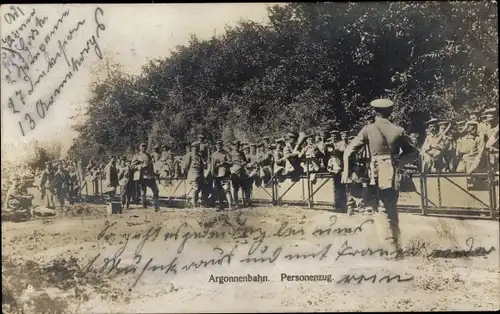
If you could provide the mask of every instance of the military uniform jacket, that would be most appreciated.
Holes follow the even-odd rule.
[[[463,155],[467,157],[471,157],[472,158],[477,156],[482,150],[484,144],[484,140],[481,134],[475,136],[471,134],[468,134],[458,140],[457,145],[457,152],[459,155]]]
[[[248,161],[244,153],[245,152],[240,151],[232,150],[230,154],[230,159],[232,164],[235,165],[242,165],[247,163]]]
[[[227,163],[229,162],[229,158],[227,153],[224,151],[218,152],[216,151],[212,154],[211,159],[211,170],[212,174],[216,175],[218,174],[218,170],[221,164],[226,162]]]
[[[128,184],[128,183],[133,177],[133,172],[131,168],[127,165],[125,165],[121,164],[118,168],[118,181],[121,186]]]
[[[111,162],[109,162],[106,167],[106,176],[107,184],[111,186],[118,186],[118,173],[116,161],[114,164]]]
[[[196,179],[204,176],[204,160],[201,154],[199,153],[197,154],[191,154],[189,158],[188,178],[191,179]]]
[[[153,159],[151,155],[145,152],[139,152],[133,157],[132,165],[135,169],[133,179],[134,181],[146,179],[144,180],[154,179],[154,174]]]
[[[383,189],[390,188],[399,189],[399,180],[397,176],[396,166],[400,164],[406,164],[413,161],[418,155],[418,151],[407,134],[404,129],[394,124],[387,119],[380,117],[376,117],[374,122],[364,127],[360,132],[347,146],[344,156],[344,160],[348,162],[352,153],[360,150],[363,146],[367,145],[371,156],[370,173],[371,178],[378,178],[378,188]]]

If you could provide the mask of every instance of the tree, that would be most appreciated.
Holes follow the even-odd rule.
[[[94,84],[86,113],[88,121],[75,127],[81,134],[72,147],[72,152],[87,157],[123,153],[134,148],[139,141],[170,144],[179,152],[199,133],[204,133],[210,138],[258,140],[261,135],[280,136],[282,132],[292,129],[306,131],[333,124],[344,130],[357,130],[371,118],[370,101],[379,97],[388,97],[396,101],[394,121],[412,132],[423,132],[423,122],[432,117],[451,119],[464,119],[472,109],[481,109],[498,104],[498,25],[496,4],[485,2],[379,2],[375,3],[292,3],[269,7],[269,23],[265,24],[245,20],[233,27],[227,27],[224,34],[203,41],[192,35],[188,45],[177,47],[168,57],[147,62],[139,76],[129,76],[111,59],[104,63]]]

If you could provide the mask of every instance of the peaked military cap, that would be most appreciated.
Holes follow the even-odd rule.
[[[258,148],[259,147],[264,147],[264,143],[261,142],[261,143],[256,144]]]
[[[341,131],[340,134],[348,134],[348,131]]]
[[[284,139],[283,138],[279,138],[274,141],[277,143],[281,143],[279,142],[283,143],[284,141]]]
[[[493,108],[489,108],[484,111],[485,114],[497,112],[498,110],[498,108],[496,107],[491,107]]]
[[[269,136],[265,136],[260,139],[264,140],[268,140],[271,138]]]
[[[468,126],[472,125],[473,126],[478,126],[478,122],[476,121],[470,120],[466,122],[467,127]]]
[[[250,143],[249,146],[252,147],[257,147],[257,143]]]
[[[437,119],[433,118],[429,119],[431,120],[426,121],[426,124],[429,125],[435,124],[439,121]]]
[[[286,137],[293,138],[297,137],[297,134],[294,132],[287,132],[286,135]]]
[[[162,147],[159,145],[161,144],[155,144],[153,147],[154,149]]]
[[[269,146],[269,148],[274,149],[278,146],[274,143],[271,143]]]
[[[341,133],[337,130],[333,130],[329,133],[332,135],[332,134],[336,134]]]
[[[370,105],[375,108],[389,108],[393,106],[394,104],[391,100],[387,99],[376,99],[371,102]]]
[[[193,143],[192,141],[191,147],[198,146],[200,145],[200,142],[198,141],[194,141]]]
[[[439,125],[447,125],[451,122],[447,120],[441,120],[443,121],[439,121],[438,124]]]
[[[145,142],[140,142],[139,145],[139,147],[143,146],[147,146],[147,143]]]

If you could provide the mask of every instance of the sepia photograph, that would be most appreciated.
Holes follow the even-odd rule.
[[[378,1],[370,2],[320,2],[149,4],[1,4],[1,163],[2,313],[196,313],[500,311],[500,262],[498,8],[497,1]]]

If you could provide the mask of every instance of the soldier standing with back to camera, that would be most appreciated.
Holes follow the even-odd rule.
[[[374,205],[374,212],[378,212],[376,221],[379,232],[379,237],[382,236],[384,240],[392,239],[392,243],[397,251],[400,247],[400,233],[397,207],[397,203],[399,195],[399,185],[398,170],[403,168],[404,165],[411,162],[417,158],[418,152],[404,130],[404,129],[392,123],[389,119],[393,109],[393,101],[386,99],[378,99],[371,102],[376,114],[374,122],[364,127],[356,137],[350,142],[345,151],[344,156],[344,169],[341,180],[347,184],[350,171],[349,168],[349,160],[352,154],[360,150],[363,146],[368,145],[372,159],[370,172],[371,180],[370,184],[374,184],[378,201]],[[389,229],[390,235],[386,236]]]

